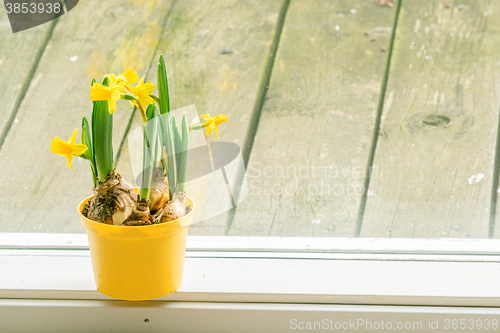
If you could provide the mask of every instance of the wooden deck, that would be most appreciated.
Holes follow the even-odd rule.
[[[199,113],[227,113],[230,122],[220,127],[221,140],[240,144],[247,167],[249,195],[236,209],[191,227],[190,234],[203,235],[456,238],[500,238],[500,217],[497,197],[500,161],[499,127],[500,95],[500,2],[483,0],[448,0],[396,1],[391,7],[374,0],[205,0],[153,0],[109,1],[85,0],[59,20],[12,35],[4,9],[0,9],[0,182],[0,232],[84,232],[74,210],[80,200],[91,194],[91,174],[86,161],[74,159],[72,171],[68,170],[64,160],[49,153],[51,136],[69,137],[84,115],[90,116],[89,79],[132,67],[155,83],[155,65],[160,53],[165,54],[174,109],[195,103]],[[121,107],[115,115],[114,139],[117,170],[131,181],[127,134],[141,121],[130,107]]]

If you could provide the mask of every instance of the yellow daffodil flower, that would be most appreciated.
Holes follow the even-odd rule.
[[[154,102],[153,98],[149,95],[151,95],[155,88],[155,84],[154,84],[150,82],[144,83],[144,81],[145,77],[142,77],[138,83],[136,87],[128,86],[127,84],[127,87],[139,100],[144,107],[146,107],[150,104],[154,103]],[[135,102],[131,101],[132,106],[133,106]]]
[[[118,76],[118,83],[120,83],[122,81],[126,81],[126,84],[129,85],[138,81],[138,74],[131,68],[126,69],[121,75]]]
[[[131,68],[129,68],[126,70],[120,75],[116,78],[117,80],[117,84],[122,84],[120,83],[125,82],[126,85],[129,85],[138,81],[138,74]],[[112,74],[108,74],[104,76],[107,77],[111,79]],[[125,93],[123,87],[120,91],[120,93]]]
[[[121,98],[120,93],[127,81],[123,79],[118,80],[113,73],[109,77],[110,83],[109,87],[103,85],[95,82],[91,88],[91,92],[90,97],[92,101],[108,101],[109,111],[111,113],[115,113],[117,106],[115,102]]]
[[[207,138],[211,132],[215,130],[217,135],[218,140],[219,138],[218,126],[220,125],[224,122],[228,122],[228,118],[225,114],[221,114],[211,118],[209,114],[205,114],[201,116],[201,117],[207,121],[202,124],[202,128],[207,128],[206,132]]]
[[[83,144],[75,144],[76,140],[77,130],[76,128],[73,133],[68,142],[66,142],[61,139],[56,137],[52,140],[50,149],[52,153],[58,154],[66,157],[67,162],[69,167],[72,171],[72,167],[71,163],[74,155],[82,155],[87,151],[88,147]]]

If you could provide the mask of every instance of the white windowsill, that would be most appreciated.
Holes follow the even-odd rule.
[[[149,313],[153,308],[168,317],[174,312],[183,310],[187,318],[192,311],[214,311],[219,314],[233,313],[234,317],[244,321],[244,313],[266,311],[277,316],[305,311],[333,313],[337,316],[349,316],[355,308],[359,314],[376,312],[392,314],[403,313],[407,316],[440,315],[463,313],[470,316],[493,315],[499,318],[500,310],[487,307],[500,307],[500,240],[401,240],[304,238],[189,237],[185,266],[183,284],[179,291],[151,302],[126,302],[116,301],[96,291],[85,235],[23,234],[3,234],[0,240],[0,314],[23,309],[38,313],[46,313],[48,307],[61,307],[68,311],[73,307],[105,311],[118,308],[108,306],[120,304],[120,308],[140,308]],[[291,328],[284,322],[280,327],[286,332]],[[228,332],[236,332],[233,326]],[[267,324],[272,326],[273,318]],[[427,308],[431,306],[444,308]]]

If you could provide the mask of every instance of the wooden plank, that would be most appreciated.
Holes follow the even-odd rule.
[[[250,130],[253,110],[259,99],[259,85],[265,72],[264,68],[268,55],[282,0],[265,1],[259,0],[236,2],[229,0],[215,1],[211,0],[179,1],[174,4],[159,46],[155,62],[160,52],[164,54],[168,72],[172,110],[195,104],[199,115],[207,113],[213,115],[226,113],[230,122],[219,127],[220,141],[231,142],[243,146]],[[207,235],[225,235],[228,212],[190,227],[190,234]],[[128,142],[125,142],[118,166],[120,171],[128,179],[133,179],[128,150]],[[152,82],[156,82],[156,67],[153,66],[149,76]],[[140,121],[135,118],[130,129],[140,126]],[[211,204],[207,202],[198,202],[200,208]],[[201,191],[200,188],[188,188],[188,192]]]
[[[3,73],[0,76],[0,109],[0,148],[14,118],[19,104],[25,93],[32,76],[34,70],[49,38],[55,22],[53,22],[14,34],[11,29],[8,17],[6,11],[1,10],[0,13],[0,71]]]
[[[120,73],[130,65],[142,74],[148,68],[156,49],[171,2],[167,1],[137,1],[125,2],[116,0],[108,1],[89,0],[80,2],[78,7],[60,19],[46,48],[34,77],[18,112],[19,122],[13,125],[2,148],[0,158],[0,184],[4,190],[0,195],[0,209],[2,216],[1,232],[83,232],[76,210],[77,204],[92,193],[91,169],[86,161],[74,158],[73,171],[68,170],[64,158],[51,154],[49,148],[52,135],[67,139],[75,128],[80,128],[82,115],[90,116],[92,104],[89,98],[91,77],[97,76],[101,79],[106,72]],[[119,146],[132,111],[128,102],[122,101],[115,115],[114,135],[115,147]]]
[[[391,7],[381,7],[370,1],[314,1],[296,0],[290,4],[273,71],[271,83],[263,110],[250,159],[248,171],[249,181],[249,196],[237,208],[230,234],[250,236],[262,235],[281,236],[325,236],[350,237],[354,235],[357,215],[361,200],[364,171],[368,160],[370,144],[387,54],[380,49],[388,46],[394,11]],[[370,38],[377,39],[370,43]]]
[[[419,238],[456,237],[488,238],[488,231],[499,107],[500,71],[498,66],[500,59],[500,24],[495,16],[500,10],[500,3],[488,1],[459,1],[447,7],[443,1],[403,1],[399,19],[378,143],[373,164],[377,171],[371,179],[361,232],[361,237],[408,237]]]

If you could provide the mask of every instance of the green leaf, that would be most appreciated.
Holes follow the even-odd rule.
[[[81,157],[87,159],[89,162],[91,167],[93,179],[94,187],[98,186],[97,185],[97,173],[95,165],[95,161],[93,153],[91,138],[90,127],[86,118],[87,117],[83,117],[82,122],[82,127],[81,142],[86,145],[88,149],[87,150]]]
[[[176,168],[177,180],[177,184],[179,184],[179,180],[180,160],[180,154],[182,147],[182,138],[179,130],[176,124],[175,117],[176,116],[172,116],[171,119],[171,126],[173,137],[175,160],[176,158]]]
[[[157,116],[157,109],[155,105],[153,104],[149,104],[146,110],[146,116],[148,120],[150,120]]]
[[[185,187],[187,168],[187,157],[189,141],[189,130],[186,115],[183,115],[182,122],[182,135],[180,149],[177,155],[179,157],[178,178],[178,191],[185,192]]]
[[[151,116],[148,121],[144,125],[143,155],[143,166],[141,186],[140,195],[140,200],[149,200],[150,188],[151,184],[151,180],[155,163],[155,156],[157,137],[157,116],[156,118],[157,110],[155,104],[150,104],[146,110],[146,114]]]
[[[82,144],[85,144],[88,148],[86,154],[88,153],[92,158],[93,160],[93,153],[91,137],[90,127],[86,117],[83,117],[82,122],[82,129],[81,140]]]
[[[160,55],[157,73],[157,85],[158,89],[159,99],[160,114],[165,114],[170,112],[170,104],[169,97],[168,84],[166,68],[164,59],[163,55]]]
[[[98,103],[97,101],[93,101],[93,110],[91,116],[91,123],[94,124],[96,120],[95,119],[96,111]],[[91,137],[93,138],[91,140],[93,143],[95,138],[94,133],[94,129],[93,126],[90,130]],[[94,156],[94,163],[95,161],[95,148],[93,144],[92,147],[92,156]],[[91,84],[91,88],[96,81],[96,80],[97,79],[93,78]]]
[[[114,169],[112,138],[113,120],[113,116],[108,109],[108,101],[98,101],[94,103],[94,108],[92,114],[92,137],[94,156],[99,182],[103,182],[106,178]],[[109,78],[105,78],[102,85],[109,86]]]
[[[162,152],[162,159],[166,168],[166,172],[169,185],[169,190],[172,194],[176,187],[176,182],[175,157],[173,143],[173,137],[170,124],[170,117],[168,113],[160,117],[159,125],[160,137],[167,156],[166,161]]]

